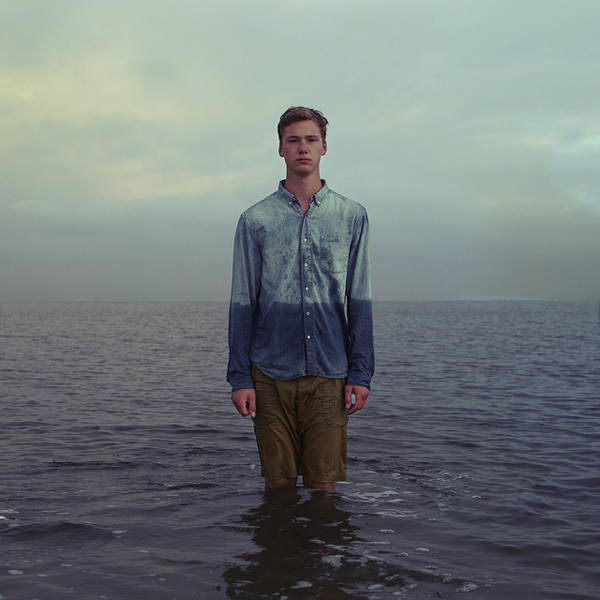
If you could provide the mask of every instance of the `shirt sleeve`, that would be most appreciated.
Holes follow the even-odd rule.
[[[348,353],[349,371],[346,385],[359,385],[370,388],[370,382],[374,372],[374,350],[369,248],[369,224],[367,215],[365,211],[362,218],[357,222],[350,251],[346,289],[347,310],[349,337],[349,349]]]
[[[231,386],[232,390],[253,387],[253,383],[251,378],[250,351],[254,326],[254,315],[259,292],[261,265],[260,250],[243,215],[238,220],[234,243],[231,296],[229,314],[229,360],[227,372],[227,380]]]

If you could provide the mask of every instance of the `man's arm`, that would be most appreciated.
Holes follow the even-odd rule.
[[[260,282],[260,252],[248,225],[242,215],[239,221],[236,231],[233,256],[232,287],[229,314],[229,360],[227,372],[227,378],[233,391],[246,390],[245,400],[241,400],[241,391],[235,396],[239,398],[239,402],[233,401],[241,414],[249,414],[254,411],[249,410],[251,394],[247,392],[253,388],[251,375],[250,352],[254,321],[254,316]]]
[[[348,404],[348,387],[350,398],[354,393],[356,400],[350,409],[351,413],[361,409],[366,401],[371,379],[374,372],[374,352],[369,250],[369,225],[366,211],[358,221],[353,234],[352,246],[350,251],[346,287],[348,323],[349,335],[349,351],[348,355],[349,367],[346,390],[346,404]]]

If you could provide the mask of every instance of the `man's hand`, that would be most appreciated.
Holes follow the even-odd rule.
[[[345,408],[349,415],[350,415],[363,408],[367,400],[369,393],[369,389],[363,386],[354,385],[345,385]],[[353,404],[353,394],[356,401]]]
[[[232,391],[232,401],[239,413],[244,417],[249,415],[254,419],[256,412],[256,397],[254,388],[243,388]]]

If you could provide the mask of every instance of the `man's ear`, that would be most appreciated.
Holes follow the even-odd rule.
[[[327,150],[327,143],[325,142],[323,142],[322,153],[321,151],[321,156],[324,156],[326,154]]]
[[[280,158],[281,157],[283,157],[282,148],[281,142],[279,145],[279,150],[278,150]]]

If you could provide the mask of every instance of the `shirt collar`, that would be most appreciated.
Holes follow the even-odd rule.
[[[329,191],[326,181],[327,180],[321,179],[322,187],[313,197],[316,204],[319,205],[324,199]],[[281,180],[279,183],[278,194],[288,203],[294,200],[295,196],[285,189],[284,184],[286,180]]]

